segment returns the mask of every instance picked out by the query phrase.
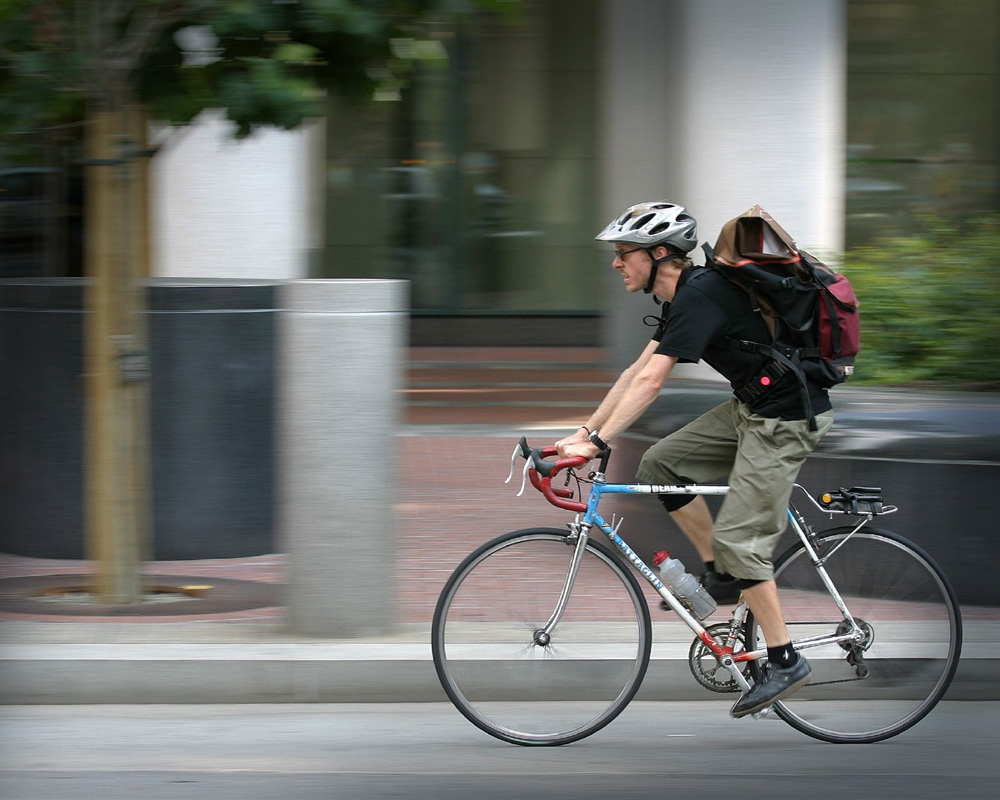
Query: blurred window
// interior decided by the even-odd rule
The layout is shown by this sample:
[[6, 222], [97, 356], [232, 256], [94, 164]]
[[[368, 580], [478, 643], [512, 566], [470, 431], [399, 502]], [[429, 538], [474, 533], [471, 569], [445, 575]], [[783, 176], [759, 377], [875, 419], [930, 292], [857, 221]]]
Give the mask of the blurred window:
[[592, 312], [600, 307], [600, 272], [607, 264], [592, 242], [597, 220], [597, 70], [599, 50], [596, 0], [554, 0], [526, 3], [522, 16], [512, 24], [481, 15], [462, 29], [441, 31], [439, 40], [448, 54], [447, 62], [426, 63], [409, 87], [366, 110], [331, 105], [328, 123], [326, 190], [326, 249], [317, 273], [327, 277], [398, 277], [412, 281], [411, 306], [418, 312]]
[[0, 278], [79, 276], [82, 269], [82, 223], [83, 189], [82, 170], [76, 162], [79, 157], [79, 126], [67, 125], [62, 128], [30, 132], [0, 141]]
[[882, 236], [913, 232], [922, 212], [959, 219], [979, 212], [1000, 210], [1000, 0], [965, 0], [949, 3], [932, 0], [848, 0], [848, 63], [847, 244], [850, 248]]

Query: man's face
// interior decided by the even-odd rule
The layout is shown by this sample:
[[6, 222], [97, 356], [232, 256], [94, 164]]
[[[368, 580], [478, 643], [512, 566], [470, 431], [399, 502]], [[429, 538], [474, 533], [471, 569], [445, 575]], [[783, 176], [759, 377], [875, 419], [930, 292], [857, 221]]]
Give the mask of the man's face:
[[632, 293], [643, 290], [648, 282], [652, 261], [648, 252], [643, 248], [629, 244], [619, 243], [615, 246], [615, 254], [611, 265], [622, 275], [626, 290]]

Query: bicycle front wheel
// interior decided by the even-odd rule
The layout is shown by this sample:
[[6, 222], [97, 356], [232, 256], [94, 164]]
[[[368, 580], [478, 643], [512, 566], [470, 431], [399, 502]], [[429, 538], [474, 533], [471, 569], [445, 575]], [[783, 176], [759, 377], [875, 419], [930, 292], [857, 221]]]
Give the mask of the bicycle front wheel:
[[466, 718], [492, 736], [519, 745], [558, 745], [576, 741], [604, 727], [622, 711], [638, 689], [650, 659], [651, 627], [647, 605], [634, 574], [603, 544], [588, 540], [564, 613], [547, 637], [540, 633], [557, 608], [576, 548], [577, 538], [559, 529], [531, 529], [508, 533], [480, 547], [460, 564], [447, 582], [438, 601], [432, 625], [432, 648], [436, 672], [449, 698]]
[[[925, 716], [943, 696], [955, 673], [961, 652], [962, 628], [959, 607], [950, 583], [935, 562], [920, 548], [892, 532], [869, 527], [852, 534], [852, 528], [837, 528], [818, 534], [814, 542], [826, 570], [864, 634], [863, 641], [800, 649], [813, 668], [811, 682], [773, 707], [779, 716], [791, 726], [815, 738], [838, 743], [867, 743], [886, 739], [905, 731]], [[851, 629], [824, 586], [803, 545], [798, 544], [775, 562], [775, 577], [792, 641]], [[747, 621], [747, 648], [764, 647], [762, 634], [751, 615]], [[752, 673], [759, 678], [761, 662], [752, 663]]]

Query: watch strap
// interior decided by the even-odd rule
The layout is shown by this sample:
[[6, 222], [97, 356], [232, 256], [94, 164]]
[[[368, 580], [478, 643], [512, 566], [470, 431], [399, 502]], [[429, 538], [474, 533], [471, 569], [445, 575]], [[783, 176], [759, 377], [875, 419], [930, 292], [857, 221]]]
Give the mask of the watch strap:
[[598, 447], [602, 451], [608, 450], [610, 449], [609, 445], [600, 438], [598, 431], [593, 431], [589, 437], [589, 441]]

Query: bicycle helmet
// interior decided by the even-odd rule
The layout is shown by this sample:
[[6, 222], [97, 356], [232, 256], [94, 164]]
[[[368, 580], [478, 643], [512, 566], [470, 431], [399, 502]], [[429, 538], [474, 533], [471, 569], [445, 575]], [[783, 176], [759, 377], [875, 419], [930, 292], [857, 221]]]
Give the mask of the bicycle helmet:
[[[633, 205], [613, 220], [595, 239], [599, 241], [636, 244], [645, 248], [652, 259], [652, 267], [644, 293], [651, 294], [659, 266], [663, 262], [683, 257], [697, 245], [697, 223], [684, 207], [665, 201], [653, 201]], [[652, 258], [652, 249], [662, 245], [672, 251], [662, 259]]]
[[643, 246], [649, 249], [662, 245], [686, 254], [697, 246], [697, 225], [695, 219], [681, 206], [665, 201], [654, 201], [633, 205], [611, 222], [595, 239], [601, 241], [629, 243]]

